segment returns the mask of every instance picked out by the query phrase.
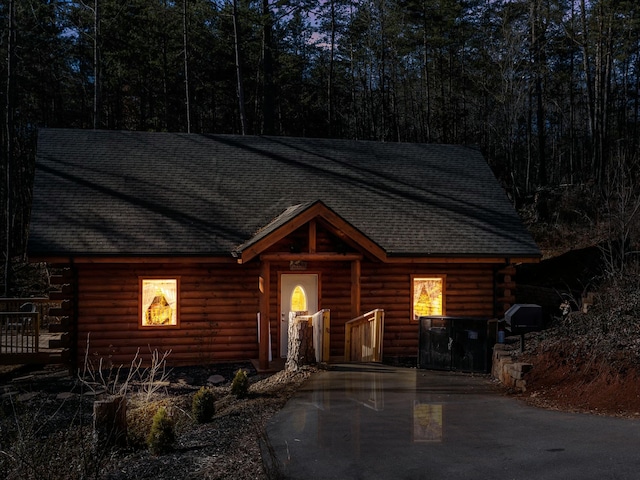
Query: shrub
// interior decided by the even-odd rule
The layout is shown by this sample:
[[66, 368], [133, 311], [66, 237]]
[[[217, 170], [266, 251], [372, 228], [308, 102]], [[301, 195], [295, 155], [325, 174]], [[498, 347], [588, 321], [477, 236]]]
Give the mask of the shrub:
[[212, 420], [215, 410], [215, 401], [213, 393], [210, 389], [203, 387], [193, 396], [192, 407], [192, 413], [197, 423], [206, 423]]
[[239, 369], [236, 373], [232, 382], [231, 387], [231, 393], [238, 398], [246, 397], [248, 393], [249, 383], [247, 372], [241, 369]]
[[155, 455], [161, 454], [170, 451], [175, 440], [174, 423], [164, 407], [160, 407], [154, 416], [151, 430], [147, 438], [147, 444], [151, 453]]
[[169, 413], [174, 426], [174, 432], [176, 436], [193, 426], [193, 419], [190, 413], [192, 399], [191, 396], [173, 396], [147, 402], [145, 393], [135, 394], [128, 398], [127, 415], [127, 432], [128, 436], [127, 441], [129, 447], [136, 449], [147, 449], [148, 445], [147, 440], [154, 416], [160, 407], [164, 407]]

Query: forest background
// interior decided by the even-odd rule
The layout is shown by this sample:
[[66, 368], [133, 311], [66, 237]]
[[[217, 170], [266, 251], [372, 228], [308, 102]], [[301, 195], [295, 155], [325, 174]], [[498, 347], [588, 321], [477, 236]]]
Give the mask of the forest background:
[[[635, 0], [45, 0], [0, 0], [0, 64], [2, 169], [2, 246], [4, 263], [25, 254], [38, 127], [59, 127], [346, 138], [395, 142], [479, 144], [490, 165], [518, 208], [524, 199], [548, 188], [577, 190], [575, 213], [595, 225], [601, 212], [608, 213], [606, 238], [617, 245], [608, 250], [623, 259], [630, 250], [639, 199], [636, 180], [640, 106], [640, 9]], [[538, 208], [534, 217], [546, 221], [544, 208]], [[5, 296], [10, 268], [5, 268]]]

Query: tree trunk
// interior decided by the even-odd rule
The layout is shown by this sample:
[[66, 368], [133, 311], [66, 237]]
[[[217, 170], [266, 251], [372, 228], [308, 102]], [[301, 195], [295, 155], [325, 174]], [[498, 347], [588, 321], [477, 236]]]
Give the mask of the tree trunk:
[[285, 367], [285, 371], [299, 371], [301, 367], [315, 362], [315, 356], [313, 344], [313, 329], [309, 322], [305, 319], [294, 318], [289, 322], [288, 333], [288, 350], [287, 359]]
[[188, 43], [187, 0], [183, 0], [183, 47], [184, 69], [185, 98], [186, 114], [186, 125], [187, 133], [191, 133], [190, 104], [189, 70], [188, 65]]
[[423, 92], [424, 98], [423, 102], [425, 111], [424, 114], [424, 131], [420, 133], [422, 136], [421, 141], [430, 142], [432, 141], [431, 128], [431, 92], [430, 85], [429, 56], [428, 25], [428, 19], [426, 6], [423, 2], [422, 49], [423, 59], [422, 72]]
[[245, 108], [244, 89], [241, 65], [241, 57], [239, 43], [240, 43], [239, 36], [238, 11], [238, 0], [233, 0], [233, 16], [234, 38], [235, 57], [237, 84], [237, 90], [241, 128], [241, 134], [246, 136], [247, 130], [247, 121]]
[[589, 47], [590, 33], [588, 27], [588, 18], [585, 0], [581, 0], [580, 4], [581, 12], [582, 35], [581, 46], [583, 61], [583, 71], [585, 79], [585, 86], [587, 98], [588, 118], [589, 121], [588, 126], [591, 145], [586, 146], [591, 152], [591, 171], [595, 174], [597, 163], [597, 155], [596, 150], [593, 146], [596, 135], [596, 110], [594, 96], [594, 83], [591, 65], [591, 51]]
[[170, 107], [168, 86], [169, 80], [168, 44], [167, 19], [167, 0], [163, 0], [163, 23], [162, 44], [162, 83], [163, 105], [163, 128], [169, 131], [169, 117]]
[[535, 91], [536, 99], [536, 120], [538, 155], [538, 186], [545, 186], [547, 182], [547, 171], [545, 145], [546, 144], [545, 133], [545, 121], [546, 113], [543, 98], [543, 75], [546, 68], [546, 63], [545, 46], [546, 36], [542, 8], [539, 2], [532, 2], [530, 12], [531, 20], [531, 40], [532, 54], [534, 65]]
[[329, 137], [333, 137], [333, 99], [334, 77], [335, 46], [336, 34], [336, 21], [335, 0], [330, 0], [330, 15], [331, 19], [330, 23], [331, 27], [330, 38], [330, 48], [329, 67], [327, 87], [327, 111], [328, 129]]
[[8, 20], [9, 26], [7, 34], [6, 83], [5, 110], [5, 149], [6, 157], [5, 172], [6, 176], [5, 209], [5, 241], [4, 290], [4, 296], [8, 297], [9, 272], [11, 252], [12, 225], [11, 216], [12, 204], [11, 199], [12, 195], [11, 180], [11, 166], [14, 150], [13, 146], [14, 140], [14, 94], [15, 76], [14, 72], [15, 60], [16, 27], [15, 20], [15, 0], [10, 0], [8, 7]]
[[101, 20], [100, 15], [100, 9], [99, 0], [94, 0], [94, 25], [93, 58], [94, 82], [93, 97], [93, 129], [100, 128], [101, 98], [101, 54], [99, 44], [101, 34], [100, 31], [100, 24]]
[[94, 418], [94, 440], [98, 446], [115, 445], [122, 446], [126, 445], [127, 435], [126, 404], [127, 406], [126, 396], [111, 396], [107, 399], [95, 401], [93, 410]]
[[273, 23], [268, 0], [263, 0], [262, 10], [263, 18], [263, 76], [263, 135], [271, 135], [275, 134], [274, 123], [275, 108], [274, 103], [273, 70], [272, 48], [272, 35]]

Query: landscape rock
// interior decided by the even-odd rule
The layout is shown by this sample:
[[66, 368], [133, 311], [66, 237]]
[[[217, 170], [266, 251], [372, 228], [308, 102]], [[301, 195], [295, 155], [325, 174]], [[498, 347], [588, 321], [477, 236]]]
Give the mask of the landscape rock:
[[29, 393], [25, 393], [18, 395], [17, 400], [20, 402], [27, 402], [32, 400], [39, 396], [39, 392], [27, 392]]
[[226, 379], [221, 375], [216, 374], [211, 376], [207, 379], [207, 382], [214, 385], [218, 385], [226, 382]]

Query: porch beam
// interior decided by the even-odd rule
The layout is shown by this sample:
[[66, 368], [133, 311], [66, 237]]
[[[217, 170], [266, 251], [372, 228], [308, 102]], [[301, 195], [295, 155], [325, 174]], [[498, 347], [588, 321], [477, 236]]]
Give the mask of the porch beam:
[[357, 254], [353, 253], [349, 254], [331, 253], [270, 253], [268, 254], [262, 254], [259, 258], [263, 261], [291, 261], [295, 260], [310, 261], [349, 261], [362, 260], [363, 256], [362, 254]]

